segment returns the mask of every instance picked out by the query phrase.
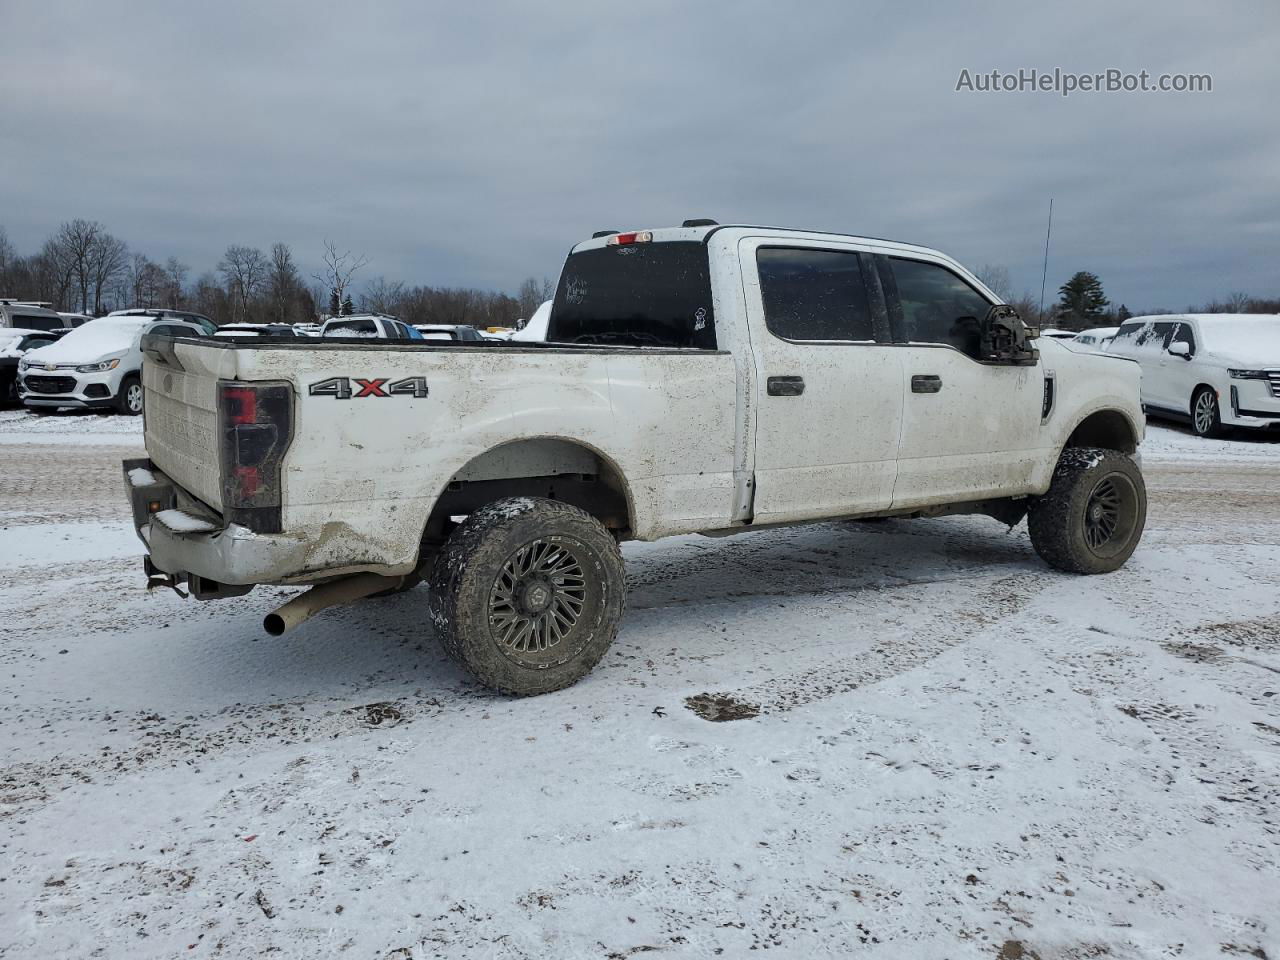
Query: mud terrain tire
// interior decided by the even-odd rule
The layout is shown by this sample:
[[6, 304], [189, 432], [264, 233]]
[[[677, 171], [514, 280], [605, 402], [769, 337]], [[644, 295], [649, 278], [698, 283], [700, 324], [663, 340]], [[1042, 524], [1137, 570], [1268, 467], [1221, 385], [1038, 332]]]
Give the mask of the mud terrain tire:
[[1097, 448], [1069, 448], [1063, 451], [1048, 491], [1029, 504], [1028, 525], [1032, 545], [1043, 560], [1056, 569], [1079, 574], [1096, 574], [1114, 571], [1124, 564], [1136, 548], [1145, 525], [1147, 501], [1144, 479], [1133, 459], [1120, 452]]
[[624, 567], [617, 542], [599, 521], [577, 507], [541, 498], [514, 498], [493, 502], [474, 512], [455, 530], [435, 561], [430, 580], [430, 611], [446, 652], [470, 671], [480, 682], [500, 692], [522, 696], [546, 693], [568, 687], [591, 671], [609, 649], [621, 619], [625, 601]]

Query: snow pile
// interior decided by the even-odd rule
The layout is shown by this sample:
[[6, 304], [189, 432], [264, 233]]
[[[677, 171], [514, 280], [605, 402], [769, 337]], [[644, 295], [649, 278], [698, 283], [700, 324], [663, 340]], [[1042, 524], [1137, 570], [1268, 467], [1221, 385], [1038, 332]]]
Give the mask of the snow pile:
[[192, 515], [176, 509], [169, 509], [154, 513], [154, 520], [175, 533], [182, 533], [193, 534], [214, 532], [220, 529], [216, 523]]
[[136, 487], [153, 485], [157, 482], [153, 473], [145, 468], [140, 467], [130, 469], [127, 474], [131, 485]]

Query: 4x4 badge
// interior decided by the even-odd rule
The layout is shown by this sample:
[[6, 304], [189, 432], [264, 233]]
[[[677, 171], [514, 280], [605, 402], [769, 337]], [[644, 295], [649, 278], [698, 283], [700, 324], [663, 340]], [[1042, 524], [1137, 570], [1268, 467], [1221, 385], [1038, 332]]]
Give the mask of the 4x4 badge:
[[418, 376], [400, 379], [393, 382], [388, 378], [359, 378], [337, 377], [327, 379], [310, 384], [308, 388], [309, 396], [331, 396], [342, 401], [353, 398], [408, 396], [418, 398], [428, 397], [428, 389], [425, 377]]

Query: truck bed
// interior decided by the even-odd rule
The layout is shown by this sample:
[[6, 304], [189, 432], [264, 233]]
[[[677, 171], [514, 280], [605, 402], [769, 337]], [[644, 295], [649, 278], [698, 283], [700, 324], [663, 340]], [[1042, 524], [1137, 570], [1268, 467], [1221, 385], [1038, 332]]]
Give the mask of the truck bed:
[[[153, 465], [215, 514], [222, 513], [218, 381], [287, 383], [293, 396], [293, 433], [281, 474], [283, 532], [308, 544], [302, 572], [367, 570], [392, 574], [412, 567], [431, 507], [450, 485], [528, 474], [532, 457], [539, 475], [625, 477], [626, 535], [640, 540], [727, 525], [735, 512], [735, 445], [739, 433], [734, 358], [728, 352], [645, 347], [489, 343], [476, 346], [427, 341], [147, 339], [143, 378], [146, 395], [146, 445]], [[395, 385], [420, 381], [423, 389], [393, 391]]]

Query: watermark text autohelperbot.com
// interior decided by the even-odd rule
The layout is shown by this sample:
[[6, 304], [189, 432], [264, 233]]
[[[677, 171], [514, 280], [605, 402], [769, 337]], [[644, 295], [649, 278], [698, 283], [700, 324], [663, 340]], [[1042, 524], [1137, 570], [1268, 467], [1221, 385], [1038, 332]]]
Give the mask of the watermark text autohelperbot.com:
[[1075, 73], [1056, 68], [1051, 71], [1043, 71], [1032, 68], [1021, 68], [1015, 71], [972, 71], [966, 68], [961, 70], [955, 86], [955, 92], [1000, 93], [1035, 92], [1051, 92], [1066, 97], [1076, 93], [1211, 93], [1214, 86], [1211, 74], [1179, 73], [1154, 73], [1144, 70], [1134, 72], [1113, 68], [1091, 73]]

